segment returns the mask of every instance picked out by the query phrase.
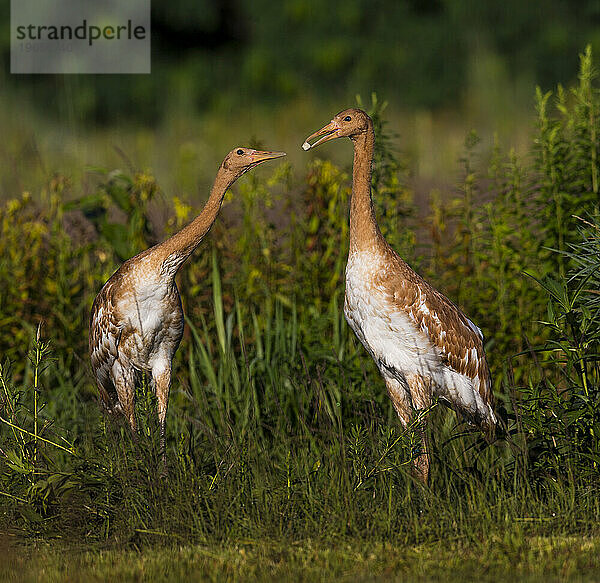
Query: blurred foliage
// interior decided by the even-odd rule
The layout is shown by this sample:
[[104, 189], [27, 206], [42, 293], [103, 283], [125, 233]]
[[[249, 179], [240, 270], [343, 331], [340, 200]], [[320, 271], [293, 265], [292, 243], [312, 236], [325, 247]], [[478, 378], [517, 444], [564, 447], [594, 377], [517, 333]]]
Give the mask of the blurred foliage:
[[[248, 3], [237, 0], [152, 2], [152, 76], [12, 76], [0, 73], [3, 88], [29, 94], [43, 109], [89, 121], [137, 120], [149, 124], [183, 103], [200, 111], [240, 109], [246, 103], [283, 102], [300, 97], [347, 99], [357, 92], [368, 94], [373, 90], [406, 107], [434, 108], [460, 102], [472, 82], [493, 85], [497, 76], [536, 82], [546, 88], [571, 81], [576, 51], [588, 42], [600, 51], [600, 10], [595, 0], [549, 0], [542, 5], [511, 0], [501, 3], [488, 1], [475, 3], [465, 0], [332, 0], [325, 9], [317, 0], [284, 0], [275, 7], [265, 0]], [[0, 30], [8, 30], [9, 12], [7, 3], [0, 8]], [[0, 36], [0, 55], [8, 63], [9, 34]], [[479, 61], [488, 63], [484, 79], [476, 79]]]
[[[99, 183], [95, 193], [74, 200], [63, 205], [63, 211], [79, 210], [91, 222], [98, 234], [115, 252], [118, 259], [124, 261], [134, 255], [152, 239], [152, 228], [147, 215], [147, 207], [157, 191], [157, 186], [152, 176], [137, 174], [132, 178], [119, 171], [110, 172], [100, 169], [95, 169], [107, 178]], [[109, 208], [113, 205], [126, 216], [124, 224], [108, 216]]]
[[[548, 332], [533, 323], [544, 315], [546, 300], [531, 280], [521, 276], [525, 269], [537, 277], [566, 272], [565, 248], [578, 236], [574, 216], [598, 205], [597, 147], [599, 95], [593, 86], [594, 72], [590, 48], [581, 57], [579, 84], [569, 91], [537, 92], [537, 133], [532, 137], [531, 155], [520, 156], [496, 144], [482, 172], [478, 137], [472, 132], [467, 136], [461, 161], [463, 176], [454, 194], [443, 201], [433, 198], [430, 216], [426, 218], [433, 242], [418, 256], [416, 242], [419, 223], [414, 214], [409, 190], [405, 186], [406, 174], [395, 151], [395, 138], [383, 120], [386, 103], [373, 96], [369, 107], [377, 132], [372, 186], [381, 228], [391, 244], [431, 281], [462, 306], [488, 336], [491, 364], [500, 371], [506, 358], [543, 339]], [[84, 321], [98, 284], [122, 261], [157, 241], [149, 214], [152, 201], [161, 190], [149, 172], [134, 173], [133, 178], [120, 171], [91, 170], [96, 174], [86, 194], [74, 198], [68, 179], [53, 176], [37, 204], [28, 193], [4, 204], [0, 247], [1, 307], [17, 338], [24, 341], [29, 332], [17, 329], [21, 321], [34, 327], [40, 317], [48, 321], [59, 345], [80, 355], [85, 351]], [[314, 327], [334, 300], [340, 308], [348, 238], [347, 210], [350, 188], [348, 172], [329, 161], [316, 159], [309, 165], [306, 176], [298, 181], [288, 164], [281, 165], [265, 182], [252, 173], [239, 182], [236, 200], [225, 203], [241, 210], [232, 227], [218, 220], [209, 245], [216, 247], [224, 271], [223, 296], [227, 312], [240, 300], [247, 309], [275, 301], [296, 305], [301, 322], [307, 317]], [[209, 252], [203, 251], [180, 272], [179, 280], [189, 317], [193, 322], [207, 316], [210, 293], [205, 284], [210, 277]], [[188, 204], [177, 197], [167, 231], [182, 227], [193, 211]], [[14, 355], [14, 337], [0, 338], [0, 345], [7, 355]], [[525, 376], [525, 369], [516, 368], [517, 379]]]

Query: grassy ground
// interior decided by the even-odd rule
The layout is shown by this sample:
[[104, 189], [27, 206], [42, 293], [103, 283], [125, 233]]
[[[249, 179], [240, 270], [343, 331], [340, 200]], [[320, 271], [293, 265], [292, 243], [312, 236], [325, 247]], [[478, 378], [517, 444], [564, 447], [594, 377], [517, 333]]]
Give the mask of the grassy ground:
[[340, 542], [332, 545], [311, 541], [241, 541], [236, 544], [155, 547], [151, 550], [117, 550], [91, 551], [81, 548], [40, 545], [33, 548], [4, 547], [0, 561], [0, 577], [4, 581], [22, 582], [37, 581], [124, 581], [182, 582], [189, 581], [294, 581], [298, 582], [333, 581], [371, 582], [386, 581], [409, 582], [510, 582], [597, 581], [600, 576], [600, 537], [526, 537], [508, 534], [502, 538], [495, 537], [480, 541], [448, 540], [429, 544], [405, 546], [393, 542], [373, 543]]

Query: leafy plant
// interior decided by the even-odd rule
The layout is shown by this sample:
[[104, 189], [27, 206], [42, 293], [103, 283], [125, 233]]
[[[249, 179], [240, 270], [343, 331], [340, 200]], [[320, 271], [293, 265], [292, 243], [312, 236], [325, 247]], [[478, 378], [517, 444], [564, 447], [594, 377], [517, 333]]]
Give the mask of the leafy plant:
[[[120, 261], [124, 261], [147, 247], [154, 238], [153, 230], [148, 217], [148, 206], [158, 191], [158, 187], [153, 177], [142, 173], [137, 173], [133, 178], [118, 170], [108, 172], [103, 169], [93, 169], [105, 179], [100, 181], [95, 192], [67, 203], [63, 207], [64, 211], [80, 210], [95, 227], [98, 233], [115, 253]], [[124, 222], [116, 222], [108, 213], [112, 204], [127, 217]]]
[[573, 266], [569, 277], [561, 280], [549, 276], [537, 281], [549, 298], [547, 319], [542, 323], [550, 330], [550, 339], [536, 351], [544, 356], [544, 367], [551, 370], [540, 372], [541, 382], [521, 389], [523, 397], [521, 415], [525, 430], [528, 434], [531, 462], [537, 470], [555, 475], [559, 473], [596, 474], [600, 457], [600, 306], [596, 289], [600, 264], [600, 228], [596, 218], [593, 223], [586, 222], [588, 226], [580, 229], [581, 242], [569, 244], [570, 250], [563, 253]]

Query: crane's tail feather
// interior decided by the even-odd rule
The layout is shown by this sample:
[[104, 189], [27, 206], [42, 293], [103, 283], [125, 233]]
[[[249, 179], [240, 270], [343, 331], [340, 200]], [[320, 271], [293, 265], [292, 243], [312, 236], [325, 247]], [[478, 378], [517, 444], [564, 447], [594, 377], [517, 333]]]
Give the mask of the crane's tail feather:
[[506, 416], [506, 412], [502, 407], [495, 411], [490, 408], [490, 415], [485, 417], [480, 417], [476, 422], [489, 444], [499, 440], [506, 439], [508, 435], [508, 426]]
[[119, 413], [123, 413], [123, 411], [114, 387], [112, 384], [108, 387], [104, 386], [104, 384], [98, 381], [97, 386], [102, 408], [111, 414]]

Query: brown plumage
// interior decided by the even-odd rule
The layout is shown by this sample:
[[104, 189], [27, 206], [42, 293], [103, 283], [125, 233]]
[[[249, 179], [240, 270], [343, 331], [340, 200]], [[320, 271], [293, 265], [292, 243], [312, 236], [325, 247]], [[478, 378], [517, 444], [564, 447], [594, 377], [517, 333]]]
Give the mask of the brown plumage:
[[180, 297], [175, 280], [177, 271], [203, 239], [215, 220], [227, 189], [245, 172], [266, 161], [284, 156], [283, 152], [264, 152], [246, 148], [236, 148], [226, 156], [219, 169], [208, 200], [200, 214], [189, 224], [170, 238], [126, 261], [108, 280], [93, 303], [90, 320], [89, 345], [92, 366], [102, 400], [108, 410], [122, 412], [128, 420], [132, 431], [136, 433], [136, 421], [134, 408], [135, 384], [141, 373], [150, 373], [151, 385], [157, 396], [160, 431], [160, 448], [162, 459], [166, 464], [165, 445], [166, 414], [171, 380], [172, 359], [183, 335], [184, 317]]
[[[428, 407], [436, 396], [482, 428], [487, 435], [493, 434], [496, 422], [494, 413], [491, 379], [484, 352], [482, 333], [458, 307], [414, 272], [389, 245], [379, 230], [371, 198], [371, 170], [374, 146], [373, 122], [361, 109], [348, 109], [337, 114], [330, 123], [307, 138], [303, 145], [304, 151], [337, 137], [348, 137], [354, 143], [353, 186], [350, 207], [350, 243], [346, 274], [345, 315], [349, 324], [375, 361], [384, 379], [394, 406], [404, 426], [408, 425], [417, 410]], [[426, 482], [429, 470], [429, 456], [423, 431], [421, 453], [414, 461], [419, 477]], [[313, 138], [321, 138], [311, 145]]]

